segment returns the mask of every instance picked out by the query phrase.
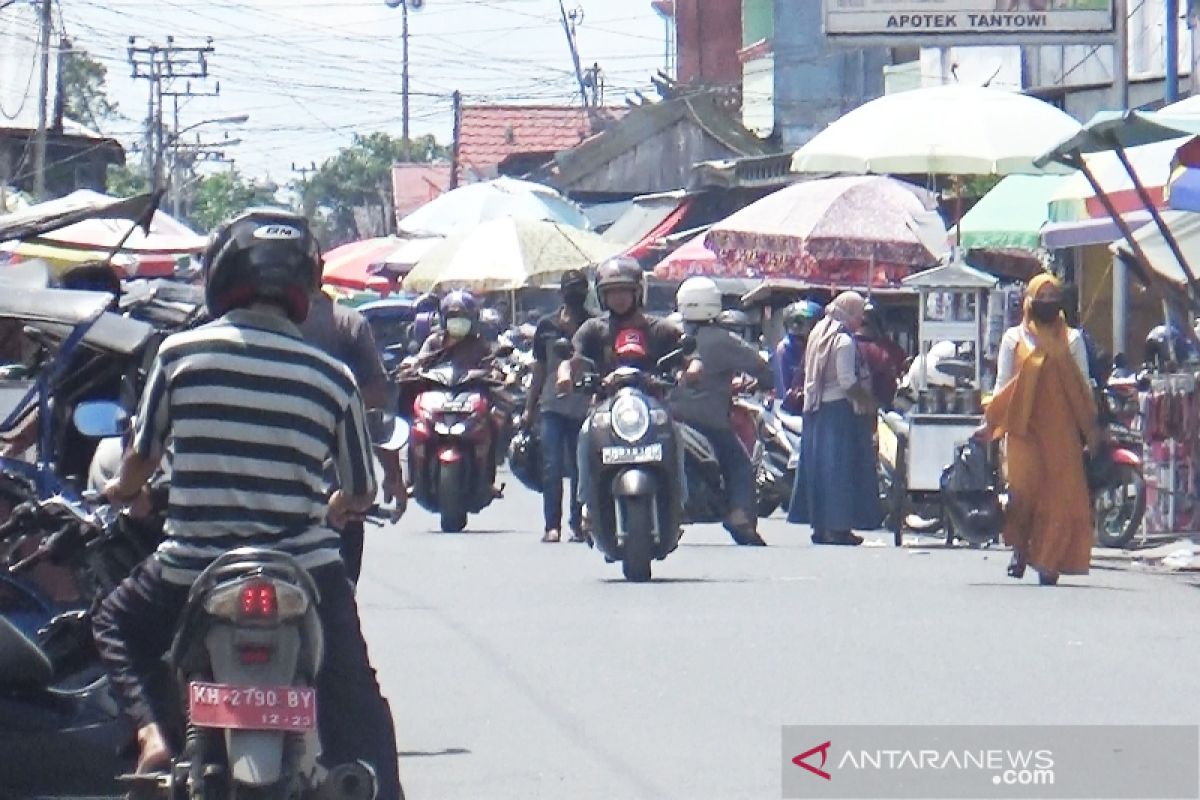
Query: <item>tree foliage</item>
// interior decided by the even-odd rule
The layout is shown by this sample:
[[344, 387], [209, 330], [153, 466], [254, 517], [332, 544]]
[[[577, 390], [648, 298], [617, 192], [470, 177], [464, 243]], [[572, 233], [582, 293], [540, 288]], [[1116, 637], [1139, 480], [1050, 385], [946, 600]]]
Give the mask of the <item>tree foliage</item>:
[[229, 218], [251, 207], [277, 205], [275, 198], [277, 187], [270, 184], [262, 184], [246, 179], [234, 169], [201, 177], [191, 193], [190, 213], [186, 215], [188, 220], [200, 229], [206, 231], [211, 230]]
[[406, 148], [402, 139], [380, 132], [364, 135], [355, 135], [352, 144], [325, 161], [311, 178], [296, 187], [300, 193], [305, 213], [316, 222], [319, 235], [327, 247], [350, 241], [390, 232], [394, 229], [394, 208], [391, 173], [393, 164], [403, 162], [428, 162], [448, 158], [449, 150], [429, 135], [411, 139]]
[[143, 172], [131, 169], [125, 165], [109, 165], [106, 180], [107, 193], [116, 197], [128, 197], [144, 193], [149, 191], [149, 181]]
[[120, 117], [118, 105], [109, 99], [107, 93], [107, 68], [84, 50], [68, 46], [62, 58], [60, 79], [62, 92], [63, 113], [65, 117], [79, 122], [95, 130], [100, 130], [106, 121]]

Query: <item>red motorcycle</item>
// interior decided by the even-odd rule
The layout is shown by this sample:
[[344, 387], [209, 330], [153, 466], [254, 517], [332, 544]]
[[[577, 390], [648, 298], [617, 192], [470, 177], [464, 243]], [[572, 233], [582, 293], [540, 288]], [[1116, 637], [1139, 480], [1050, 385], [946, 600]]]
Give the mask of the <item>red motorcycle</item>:
[[499, 433], [512, 415], [491, 367], [466, 369], [451, 363], [418, 370], [402, 379], [415, 393], [409, 447], [409, 466], [413, 497], [424, 509], [439, 514], [442, 532], [459, 532], [465, 528], [469, 514], [479, 512], [500, 496], [503, 488], [495, 489]]
[[1128, 545], [1141, 526], [1146, 509], [1147, 495], [1142, 463], [1143, 439], [1133, 429], [1140, 410], [1140, 393], [1143, 384], [1135, 379], [1111, 379], [1100, 394], [1101, 418], [1105, 421], [1108, 443], [1101, 457], [1089, 466], [1089, 485], [1093, 503], [1096, 541], [1103, 547], [1122, 548]]

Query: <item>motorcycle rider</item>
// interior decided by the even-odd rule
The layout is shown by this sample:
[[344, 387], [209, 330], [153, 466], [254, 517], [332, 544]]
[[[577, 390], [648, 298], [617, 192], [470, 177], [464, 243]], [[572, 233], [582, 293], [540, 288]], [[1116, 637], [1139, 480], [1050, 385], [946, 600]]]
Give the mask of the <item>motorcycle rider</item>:
[[534, 362], [526, 405], [521, 421], [522, 428], [528, 430], [540, 413], [540, 435], [543, 470], [544, 542], [558, 542], [561, 534], [563, 478], [568, 478], [570, 489], [570, 525], [572, 542], [587, 541], [583, 530], [578, 487], [578, 473], [575, 461], [580, 430], [587, 413], [589, 400], [584, 394], [572, 390], [561, 396], [557, 395], [552, 384], [556, 377], [560, 359], [553, 353], [553, 345], [560, 338], [571, 338], [591, 315], [586, 307], [589, 286], [587, 276], [580, 270], [568, 270], [560, 279], [560, 291], [563, 302], [559, 309], [538, 320], [533, 342]]
[[815, 325], [823, 315], [823, 307], [814, 301], [800, 300], [785, 307], [783, 318], [785, 336], [776, 347], [774, 355], [774, 384], [776, 392], [781, 395], [783, 410], [799, 415], [802, 410], [802, 397], [804, 382], [804, 363], [808, 337]]
[[418, 365], [425, 367], [451, 362], [465, 369], [480, 368], [493, 351], [480, 334], [480, 311], [478, 302], [471, 292], [464, 290], [456, 290], [447, 294], [441, 301], [439, 307], [440, 329], [434, 330], [425, 340], [417, 358]]
[[[358, 385], [365, 407], [369, 410], [394, 408], [396, 388], [388, 381], [370, 325], [359, 311], [336, 302], [324, 291], [317, 289], [311, 295], [308, 315], [299, 327], [305, 339], [350, 368]], [[385, 503], [395, 499], [397, 510], [402, 512], [407, 502], [407, 492], [398, 450], [375, 449], [384, 474], [382, 480]], [[362, 520], [350, 520], [340, 532], [342, 537], [342, 556], [351, 580], [357, 584], [361, 572], [364, 547], [364, 526]]]
[[772, 369], [749, 343], [716, 323], [722, 310], [721, 291], [713, 280], [706, 277], [692, 277], [681, 283], [676, 296], [678, 310], [694, 332], [697, 345], [696, 355], [704, 365], [703, 375], [691, 385], [677, 385], [669, 397], [673, 416], [701, 433], [713, 447], [726, 483], [731, 510], [724, 524], [736, 543], [742, 545], [764, 546], [765, 542], [756, 531], [757, 514], [753, 468], [749, 458], [729, 424], [734, 378], [745, 373], [758, 382], [761, 389], [771, 390], [774, 380]]
[[[304, 341], [297, 325], [307, 315], [320, 257], [306, 218], [285, 211], [253, 210], [226, 222], [215, 234], [204, 257], [206, 302], [214, 322], [166, 338], [155, 358], [119, 474], [105, 486], [105, 494], [113, 504], [125, 505], [143, 492], [170, 442], [172, 478], [163, 544], [100, 603], [92, 623], [99, 654], [137, 727], [138, 773], [160, 773], [180, 746], [162, 727], [178, 699], [165, 675], [162, 657], [170, 645], [192, 583], [201, 570], [232, 546], [261, 546], [293, 554], [310, 573], [317, 586], [325, 656], [318, 678], [318, 723], [323, 755], [331, 764], [363, 759], [373, 764], [382, 800], [402, 798], [391, 712], [371, 668], [350, 583], [339, 554], [339, 534], [325, 526], [326, 517], [336, 526], [371, 506], [376, 490], [362, 401], [349, 368]], [[326, 501], [322, 463], [332, 456], [341, 488]]]
[[[644, 271], [635, 259], [623, 256], [607, 260], [597, 268], [594, 279], [596, 294], [604, 313], [583, 323], [572, 338], [575, 355], [559, 365], [556, 380], [556, 391], [561, 397], [569, 392], [586, 359], [591, 361], [598, 375], [606, 378], [617, 366], [626, 365], [654, 371], [659, 359], [678, 349], [683, 334], [681, 330], [664, 319], [646, 314], [642, 311], [644, 288]], [[585, 420], [579, 439], [577, 454], [580, 501], [584, 501], [590, 478], [590, 460], [587, 450], [587, 433], [589, 421]], [[676, 477], [680, 508], [686, 503], [687, 486], [683, 470], [682, 447], [676, 447], [677, 457]], [[684, 380], [691, 382], [699, 379], [703, 372], [699, 358], [685, 358]]]

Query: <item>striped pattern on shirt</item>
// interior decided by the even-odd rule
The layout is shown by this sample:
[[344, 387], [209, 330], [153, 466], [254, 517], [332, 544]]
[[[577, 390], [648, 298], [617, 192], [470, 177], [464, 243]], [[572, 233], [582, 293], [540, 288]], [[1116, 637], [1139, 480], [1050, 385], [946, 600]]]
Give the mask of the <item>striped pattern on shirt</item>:
[[244, 546], [268, 547], [293, 554], [308, 570], [339, 560], [339, 534], [325, 526], [327, 482], [322, 465], [332, 457], [341, 487], [348, 494], [374, 494], [376, 487], [362, 401], [349, 368], [304, 341], [298, 329], [282, 316], [258, 309], [239, 309], [206, 326], [167, 337], [160, 349], [141, 400], [132, 445], [141, 457], [158, 459], [169, 446], [172, 471], [165, 539], [157, 551], [167, 580], [189, 584], [206, 565], [227, 550]]

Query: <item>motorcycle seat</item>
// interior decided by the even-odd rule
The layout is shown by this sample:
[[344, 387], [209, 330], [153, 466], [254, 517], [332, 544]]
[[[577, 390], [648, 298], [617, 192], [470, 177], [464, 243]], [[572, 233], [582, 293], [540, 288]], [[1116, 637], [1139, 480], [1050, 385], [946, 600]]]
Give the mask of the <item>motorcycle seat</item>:
[[53, 670], [50, 660], [37, 645], [5, 618], [0, 617], [0, 686], [47, 686], [53, 678]]

